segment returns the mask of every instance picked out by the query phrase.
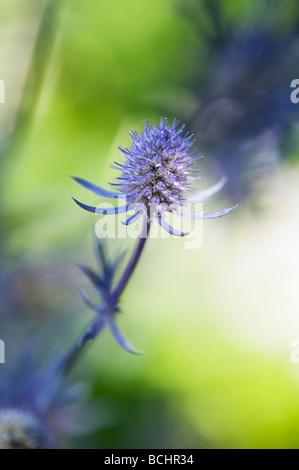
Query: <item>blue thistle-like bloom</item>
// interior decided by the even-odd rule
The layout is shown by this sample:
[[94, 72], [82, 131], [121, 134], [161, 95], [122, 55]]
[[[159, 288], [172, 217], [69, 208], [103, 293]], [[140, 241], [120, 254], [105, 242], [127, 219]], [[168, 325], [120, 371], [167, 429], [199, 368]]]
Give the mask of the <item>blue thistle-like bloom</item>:
[[191, 134], [182, 135], [184, 127], [177, 129], [177, 124], [174, 120], [173, 126], [169, 127], [166, 119], [162, 120], [160, 126], [151, 126], [147, 121], [145, 124], [145, 131], [139, 135], [137, 132], [129, 132], [133, 140], [132, 146], [128, 149], [120, 149], [126, 156], [126, 160], [121, 169], [122, 173], [120, 187], [122, 193], [126, 194], [128, 199], [137, 204], [143, 204], [147, 206], [151, 204], [165, 204], [169, 205], [183, 202], [183, 192], [188, 189], [191, 183], [191, 175], [198, 171], [190, 169], [199, 155], [193, 156], [195, 152], [192, 148], [194, 141]]
[[161, 118], [160, 125], [151, 126], [148, 122], [145, 122], [145, 130], [139, 135], [135, 130], [129, 133], [133, 141], [130, 148], [120, 149], [125, 155], [126, 159], [122, 164], [115, 162], [117, 170], [121, 170], [121, 176], [116, 179], [120, 182], [110, 184], [116, 188], [116, 192], [109, 191], [83, 179], [76, 177], [72, 178], [81, 185], [98, 195], [115, 199], [122, 198], [126, 199], [126, 204], [120, 207], [104, 208], [89, 206], [73, 199], [79, 206], [88, 211], [100, 214], [114, 214], [125, 213], [134, 207], [134, 214], [125, 221], [126, 225], [133, 223], [144, 213], [150, 218], [153, 213], [157, 218], [160, 225], [172, 235], [182, 236], [186, 234], [176, 230], [167, 223], [164, 215], [168, 212], [174, 212], [192, 218], [214, 218], [222, 216], [232, 211], [234, 207], [207, 214], [202, 212], [183, 212], [183, 206], [187, 203], [201, 202], [219, 190], [226, 183], [224, 179], [209, 189], [202, 191], [198, 194], [186, 197], [185, 192], [192, 191], [191, 184], [199, 170], [192, 168], [197, 159], [201, 158], [194, 148], [194, 140], [189, 133], [183, 134], [184, 126], [178, 129], [178, 124], [175, 119], [172, 126], [168, 125], [167, 120]]
[[223, 216], [235, 208], [230, 208], [208, 214], [201, 212], [185, 212], [186, 204], [201, 202], [221, 189], [226, 180], [223, 179], [213, 186], [203, 191], [186, 197], [185, 192], [192, 191], [191, 184], [199, 170], [192, 168], [196, 160], [200, 157], [194, 148], [192, 135], [187, 134], [183, 135], [184, 126], [178, 129], [176, 120], [171, 127], [167, 124], [167, 120], [161, 118], [160, 125], [152, 126], [145, 121], [145, 130], [140, 135], [136, 132], [130, 132], [133, 141], [130, 148], [120, 149], [127, 157], [123, 163], [115, 163], [117, 170], [121, 170], [121, 175], [117, 178], [119, 182], [110, 184], [116, 188], [115, 192], [107, 190], [81, 178], [73, 177], [74, 180], [87, 189], [100, 196], [115, 199], [127, 200], [125, 204], [121, 206], [106, 208], [89, 206], [73, 199], [79, 206], [88, 211], [99, 214], [113, 214], [126, 213], [133, 209], [134, 213], [127, 218], [125, 225], [133, 223], [143, 214], [143, 228], [131, 257], [118, 282], [113, 286], [116, 269], [119, 263], [119, 258], [112, 262], [106, 257], [102, 243], [98, 240], [98, 250], [101, 272], [100, 274], [85, 266], [80, 266], [100, 295], [100, 302], [93, 302], [81, 291], [81, 296], [86, 304], [96, 312], [96, 317], [83, 333], [74, 347], [66, 357], [66, 364], [74, 359], [86, 344], [97, 337], [104, 327], [108, 327], [119, 345], [128, 351], [134, 353], [139, 353], [119, 330], [115, 322], [115, 316], [120, 311], [119, 304], [121, 295], [129, 281], [139, 260], [149, 233], [153, 216], [157, 219], [162, 228], [172, 235], [183, 236], [187, 234], [170, 226], [165, 218], [168, 211], [192, 218], [211, 218]]

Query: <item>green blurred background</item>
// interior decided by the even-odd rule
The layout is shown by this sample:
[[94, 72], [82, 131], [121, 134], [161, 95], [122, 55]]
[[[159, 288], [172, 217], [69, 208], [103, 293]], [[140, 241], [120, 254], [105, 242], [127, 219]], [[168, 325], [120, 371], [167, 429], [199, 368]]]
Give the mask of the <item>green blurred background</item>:
[[[298, 109], [293, 103], [277, 121], [266, 126], [290, 143], [272, 148], [273, 139], [266, 141], [266, 150], [278, 157], [257, 176], [254, 172], [249, 192], [242, 194], [245, 183], [252, 174], [229, 155], [231, 166], [239, 171], [231, 177], [240, 185], [218, 195], [205, 206], [212, 211], [239, 202], [239, 208], [226, 218], [204, 222], [203, 247], [198, 250], [185, 250], [183, 239], [151, 240], [122, 301], [125, 315], [119, 318], [121, 328], [136, 346], [146, 352], [139, 358], [121, 351], [107, 331], [98, 338], [72, 373], [73, 378], [90, 384], [89, 401], [95, 408], [91, 432], [73, 442], [73, 447], [120, 448], [299, 448], [299, 364], [291, 362], [291, 342], [299, 337], [299, 228]], [[227, 39], [226, 30], [213, 39], [215, 22], [204, 1], [176, 2], [172, 0], [51, 1], [13, 0], [0, 3], [0, 77], [6, 84], [6, 103], [0, 105], [1, 271], [12, 276], [11, 295], [22, 299], [9, 315], [10, 329], [5, 330], [8, 289], [2, 290], [2, 327], [0, 335], [7, 343], [15, 338], [28, 318], [35, 324], [27, 333], [31, 339], [46, 323], [59, 323], [59, 333], [47, 341], [52, 345], [69, 346], [92, 316], [81, 302], [76, 289], [86, 285], [75, 263], [93, 264], [92, 235], [96, 219], [73, 204], [71, 195], [87, 203], [99, 202], [69, 179], [69, 175], [81, 176], [104, 186], [115, 177], [110, 165], [121, 156], [118, 147], [130, 145], [128, 129], [142, 130], [144, 118], [156, 124], [161, 115], [184, 122], [196, 134], [199, 130], [193, 116], [203, 101], [209, 102], [209, 75], [215, 79], [215, 64]], [[288, 37], [297, 41], [297, 2], [288, 1], [288, 7], [268, 7], [268, 2], [230, 0], [209, 3], [220, 9], [223, 22], [241, 31], [268, 28], [271, 21], [272, 35], [279, 45]], [[225, 161], [214, 157], [211, 145], [202, 148], [198, 137], [197, 146], [207, 157], [200, 161], [201, 187], [206, 187], [226, 172]], [[297, 65], [291, 57], [285, 80], [279, 83], [281, 103], [290, 93], [290, 81], [296, 77]], [[280, 67], [279, 58], [270, 60], [269, 69]], [[111, 251], [121, 245], [123, 241], [111, 240]], [[257, 135], [249, 134], [243, 141], [255, 140]], [[203, 24], [195, 24], [195, 12]], [[290, 50], [286, 43], [285, 54]]]

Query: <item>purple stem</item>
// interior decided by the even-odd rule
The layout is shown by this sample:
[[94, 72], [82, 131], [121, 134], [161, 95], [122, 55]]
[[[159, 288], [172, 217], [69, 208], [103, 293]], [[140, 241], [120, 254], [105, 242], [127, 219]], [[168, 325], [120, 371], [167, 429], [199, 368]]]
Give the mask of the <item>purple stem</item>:
[[141, 255], [147, 239], [149, 234], [150, 226], [150, 220], [148, 216], [147, 216], [144, 222], [144, 224], [140, 238], [135, 250], [127, 266], [112, 295], [112, 299], [117, 304], [120, 297], [123, 291], [130, 279], [133, 273]]
[[[74, 344], [58, 364], [58, 370], [64, 374], [68, 372], [82, 353], [86, 346], [91, 340], [95, 339], [105, 326], [105, 322], [101, 317], [97, 315], [80, 336], [76, 343]], [[121, 295], [129, 281], [133, 273], [141, 255], [149, 234], [150, 226], [150, 218], [148, 213], [145, 218], [144, 223], [140, 237], [134, 252], [115, 289], [112, 293], [109, 303], [112, 309], [118, 304]]]

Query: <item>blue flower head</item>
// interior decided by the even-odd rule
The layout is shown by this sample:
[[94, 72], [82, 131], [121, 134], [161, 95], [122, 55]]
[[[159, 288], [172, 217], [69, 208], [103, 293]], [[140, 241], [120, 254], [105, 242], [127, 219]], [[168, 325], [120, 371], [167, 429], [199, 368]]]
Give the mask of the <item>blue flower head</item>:
[[154, 216], [158, 219], [159, 224], [172, 235], [182, 236], [186, 234], [171, 227], [167, 222], [165, 216], [169, 212], [173, 212], [192, 218], [213, 218], [222, 216], [232, 211], [234, 207], [207, 214], [200, 212], [183, 211], [183, 205], [201, 202], [219, 190], [224, 185], [224, 178], [214, 186], [197, 194], [186, 197], [185, 192], [192, 191], [191, 184], [198, 170], [192, 168], [196, 160], [200, 158], [193, 146], [194, 142], [192, 135], [188, 134], [183, 135], [184, 125], [179, 129], [175, 120], [172, 126], [168, 125], [167, 120], [161, 118], [160, 125], [151, 126], [148, 122], [145, 122], [145, 131], [139, 134], [135, 131], [130, 132], [133, 141], [130, 148], [120, 149], [127, 159], [122, 163], [115, 162], [117, 170], [121, 171], [121, 176], [117, 177], [118, 182], [110, 184], [115, 187], [116, 192], [109, 191], [83, 179], [75, 177], [73, 179], [84, 187], [100, 196], [117, 199], [122, 198], [126, 200], [126, 204], [120, 207], [108, 208], [95, 207], [86, 205], [74, 199], [79, 206], [88, 211], [100, 214], [112, 214], [125, 213], [133, 208], [134, 214], [126, 219], [126, 225], [134, 222], [145, 213], [148, 220]]
[[191, 175], [197, 171], [191, 168], [198, 156], [194, 156], [195, 150], [192, 151], [192, 146], [194, 142], [191, 135], [182, 136], [184, 127], [178, 128], [175, 120], [172, 126], [168, 126], [166, 119], [161, 120], [160, 126], [151, 126], [147, 121], [145, 124], [145, 131], [139, 135], [136, 131], [129, 133], [133, 139], [133, 143], [129, 149], [120, 149], [126, 156], [126, 160], [121, 167], [122, 173], [119, 186], [122, 193], [126, 194], [128, 199], [137, 204], [143, 204], [148, 207], [151, 204], [163, 204], [170, 205], [174, 203], [181, 203], [183, 200], [183, 192], [187, 190], [191, 183]]

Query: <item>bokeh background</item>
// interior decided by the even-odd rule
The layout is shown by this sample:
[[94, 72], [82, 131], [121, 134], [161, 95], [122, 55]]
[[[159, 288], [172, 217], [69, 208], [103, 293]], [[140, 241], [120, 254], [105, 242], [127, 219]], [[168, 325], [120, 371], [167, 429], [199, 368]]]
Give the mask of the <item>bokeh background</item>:
[[[198, 250], [186, 250], [182, 239], [151, 240], [122, 300], [124, 313], [118, 323], [132, 342], [146, 353], [140, 357], [130, 355], [119, 348], [107, 331], [98, 338], [72, 371], [70, 380], [82, 382], [87, 389], [80, 419], [85, 432], [67, 442], [67, 446], [102, 448], [299, 448], [299, 364], [291, 342], [299, 338], [299, 138], [299, 104], [292, 104], [290, 82], [299, 76], [299, 10], [297, 1], [221, 0], [131, 0], [91, 1], [75, 0], [11, 0], [0, 4], [0, 77], [6, 84], [6, 103], [0, 105], [0, 257], [0, 337], [6, 344], [6, 363], [0, 367], [2, 377], [13, 365], [16, 353], [25, 344], [39, 343], [34, 353], [42, 358], [67, 348], [93, 316], [81, 302], [77, 289], [88, 285], [75, 264], [93, 264], [92, 236], [96, 219], [75, 206], [70, 197], [96, 204], [100, 201], [70, 180], [69, 175], [81, 176], [104, 186], [115, 177], [110, 165], [121, 157], [118, 146], [129, 146], [128, 129], [142, 130], [144, 118], [157, 124], [161, 116], [176, 118], [195, 134], [197, 147], [206, 157], [199, 162], [202, 189], [225, 175], [229, 178], [226, 187], [204, 206], [211, 211], [237, 203], [239, 208], [225, 218], [204, 221], [203, 246]], [[132, 248], [131, 241], [109, 240], [111, 252], [121, 247]]]

